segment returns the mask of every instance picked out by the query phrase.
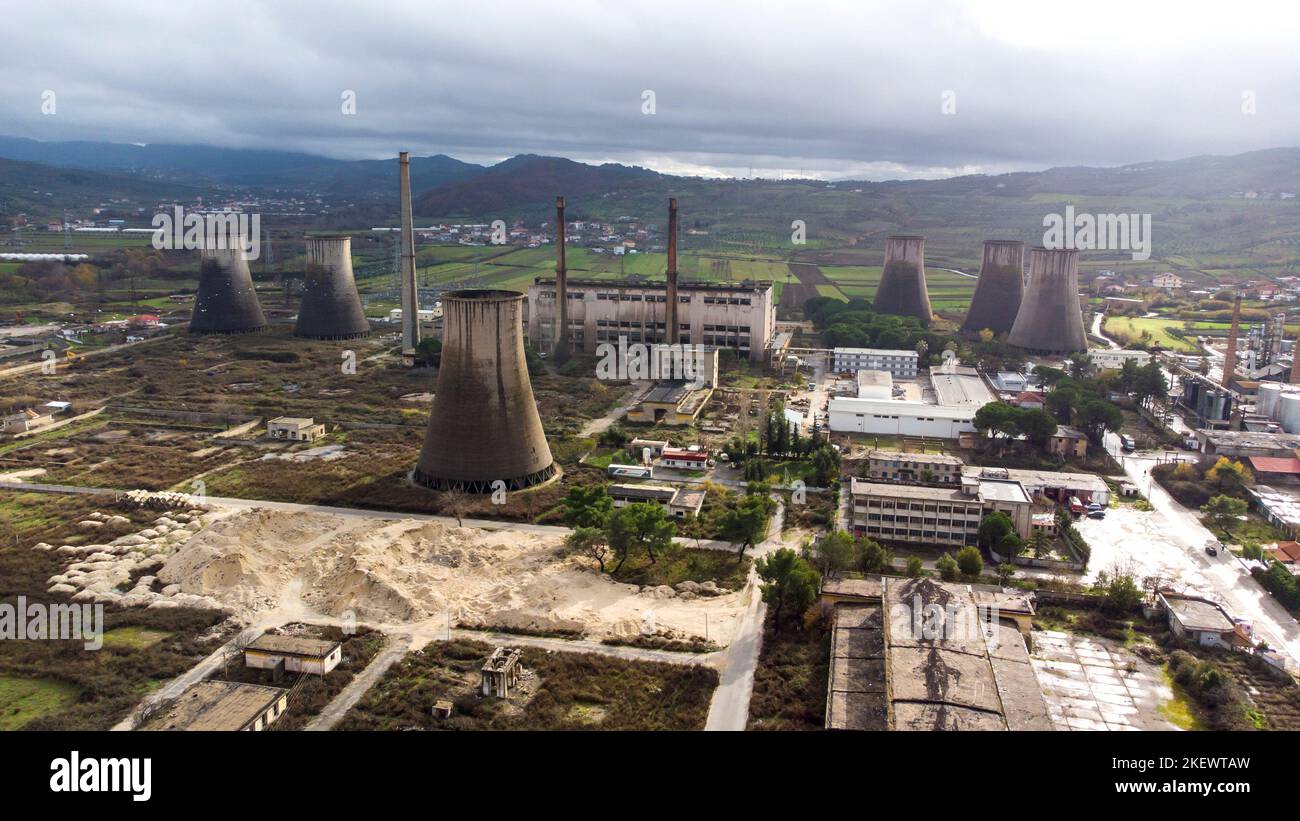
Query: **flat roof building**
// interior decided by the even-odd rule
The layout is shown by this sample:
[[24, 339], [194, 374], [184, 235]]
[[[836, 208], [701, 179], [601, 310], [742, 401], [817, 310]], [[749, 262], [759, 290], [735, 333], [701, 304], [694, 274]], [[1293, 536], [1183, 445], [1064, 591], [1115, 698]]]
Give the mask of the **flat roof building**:
[[968, 479], [955, 488], [920, 486], [870, 482], [855, 477], [851, 479], [850, 493], [852, 500], [851, 525], [853, 534], [881, 541], [920, 542], [958, 547], [976, 543], [979, 525], [984, 516], [995, 511], [1007, 513], [1022, 540], [1030, 537], [1032, 530], [1032, 499], [1019, 482], [1001, 479]]
[[306, 673], [323, 676], [338, 666], [341, 660], [341, 644], [337, 642], [301, 637], [270, 634], [264, 634], [244, 648], [245, 666], [261, 669], [272, 669], [282, 664], [285, 671]]
[[278, 417], [267, 421], [267, 433], [270, 438], [297, 441], [311, 441], [324, 435], [325, 431], [325, 425], [315, 423], [313, 418], [287, 417]]
[[159, 715], [145, 725], [144, 730], [217, 731], [263, 731], [287, 710], [288, 690], [269, 686], [231, 681], [207, 680], [191, 686]]
[[832, 350], [832, 365], [835, 372], [845, 373], [863, 370], [883, 370], [895, 377], [909, 378], [918, 375], [919, 353], [914, 350], [837, 347]]

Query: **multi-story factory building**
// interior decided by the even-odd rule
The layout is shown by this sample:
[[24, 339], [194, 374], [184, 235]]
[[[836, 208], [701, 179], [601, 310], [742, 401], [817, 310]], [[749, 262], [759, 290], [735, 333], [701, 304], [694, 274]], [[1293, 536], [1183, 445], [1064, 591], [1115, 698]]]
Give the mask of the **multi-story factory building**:
[[[751, 281], [734, 283], [679, 281], [678, 286], [679, 343], [731, 349], [752, 361], [762, 361], [775, 334], [775, 307], [772, 283]], [[572, 349], [594, 354], [601, 343], [617, 343], [622, 336], [632, 343], [667, 343], [666, 313], [667, 283], [635, 280], [587, 280], [568, 278], [567, 282], [569, 343]], [[552, 346], [556, 314], [556, 289], [554, 277], [537, 277], [529, 288], [527, 334], [531, 344], [546, 351]]]
[[901, 350], [839, 347], [833, 349], [833, 370], [837, 372], [849, 372], [863, 370], [886, 371], [894, 377], [908, 378], [917, 376], [919, 360], [918, 352], [914, 350]]

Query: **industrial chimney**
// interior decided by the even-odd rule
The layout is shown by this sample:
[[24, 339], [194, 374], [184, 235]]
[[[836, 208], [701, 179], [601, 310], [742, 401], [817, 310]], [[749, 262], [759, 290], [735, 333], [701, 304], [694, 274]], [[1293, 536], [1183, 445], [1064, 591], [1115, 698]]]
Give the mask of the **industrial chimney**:
[[1226, 388], [1231, 388], [1231, 381], [1235, 378], [1236, 364], [1236, 354], [1238, 341], [1241, 299], [1241, 295], [1238, 291], [1235, 296], [1222, 374], [1221, 385]]
[[440, 490], [457, 489], [472, 493], [491, 493], [499, 480], [508, 491], [522, 489], [545, 481], [555, 474], [556, 468], [540, 421], [525, 361], [522, 326], [523, 294], [504, 290], [464, 290], [447, 293], [442, 297], [444, 330], [441, 361], [427, 433], [413, 477], [418, 484]]
[[1087, 342], [1078, 292], [1077, 262], [1078, 252], [1073, 249], [1050, 249], [1035, 247], [1030, 251], [1029, 276], [1014, 324], [1007, 338], [1008, 344], [1032, 351], [1048, 353], [1064, 353], [1087, 351]]
[[983, 247], [983, 258], [976, 288], [962, 327], [966, 331], [973, 332], [988, 329], [999, 335], [1009, 332], [1014, 324], [1023, 294], [1023, 270], [1024, 242], [1010, 240], [985, 240]]
[[295, 336], [328, 340], [344, 340], [367, 336], [370, 330], [355, 283], [351, 254], [351, 237], [347, 235], [309, 236], [306, 241], [307, 268], [295, 331]]
[[668, 237], [667, 250], [665, 327], [666, 334], [665, 341], [669, 344], [677, 344], [679, 335], [678, 308], [678, 280], [677, 257], [678, 227], [678, 207], [676, 198], [670, 198], [669, 205]]
[[924, 238], [920, 236], [897, 236], [889, 236], [886, 243], [884, 270], [873, 301], [875, 309], [882, 313], [916, 317], [928, 325], [932, 318], [932, 314], [924, 272]]
[[190, 333], [213, 334], [242, 334], [265, 330], [268, 326], [256, 294], [242, 243], [234, 242], [229, 248], [205, 249], [201, 252], [199, 283], [189, 328]]
[[556, 360], [561, 362], [567, 359], [569, 353], [568, 336], [568, 308], [567, 285], [565, 200], [563, 196], [556, 196], [557, 228], [556, 293], [557, 302], [555, 320], [553, 354]]
[[400, 292], [402, 315], [402, 349], [403, 359], [406, 364], [414, 364], [415, 350], [420, 340], [418, 292], [416, 278], [409, 152], [399, 152], [401, 214], [401, 236]]
[[1291, 351], [1292, 363], [1289, 380], [1289, 384], [1300, 384], [1300, 336], [1299, 334], [1293, 343]]

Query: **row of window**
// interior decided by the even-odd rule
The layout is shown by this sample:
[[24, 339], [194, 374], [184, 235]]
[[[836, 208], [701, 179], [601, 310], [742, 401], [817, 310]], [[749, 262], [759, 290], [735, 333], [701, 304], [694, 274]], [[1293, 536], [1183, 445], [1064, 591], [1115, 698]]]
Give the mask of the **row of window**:
[[920, 539], [958, 543], [966, 543], [969, 534], [963, 533], [931, 530], [885, 527], [868, 526], [865, 531], [870, 535], [896, 539]]

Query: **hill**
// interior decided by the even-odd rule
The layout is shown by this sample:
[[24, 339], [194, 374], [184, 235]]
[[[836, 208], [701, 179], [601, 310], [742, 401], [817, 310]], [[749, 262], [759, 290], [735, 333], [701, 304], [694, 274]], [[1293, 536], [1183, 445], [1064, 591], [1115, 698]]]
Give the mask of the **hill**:
[[609, 196], [634, 197], [639, 193], [661, 187], [669, 180], [677, 179], [638, 167], [615, 164], [587, 165], [563, 158], [532, 155], [518, 155], [495, 165], [469, 179], [441, 185], [419, 196], [413, 206], [417, 214], [436, 217], [504, 215], [508, 212], [531, 211], [553, 207], [554, 197], [560, 193], [578, 200], [590, 200]]

